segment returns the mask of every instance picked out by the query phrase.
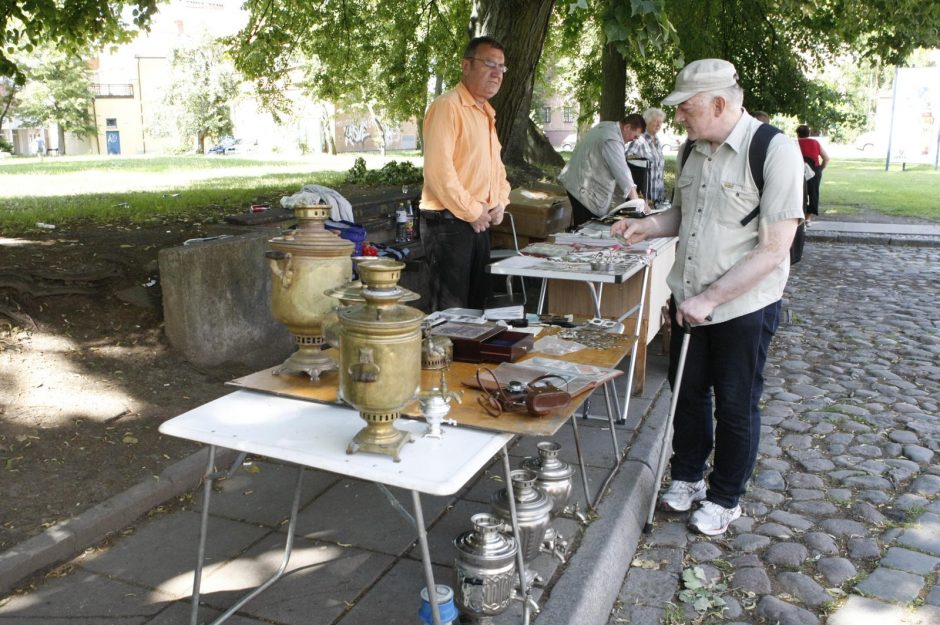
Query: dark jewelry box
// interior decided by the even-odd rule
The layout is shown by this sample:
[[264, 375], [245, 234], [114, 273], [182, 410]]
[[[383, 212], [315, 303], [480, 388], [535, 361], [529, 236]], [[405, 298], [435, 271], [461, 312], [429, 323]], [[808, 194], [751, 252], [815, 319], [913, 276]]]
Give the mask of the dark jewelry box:
[[535, 338], [530, 334], [508, 330], [502, 326], [487, 324], [478, 325], [449, 322], [433, 329], [431, 334], [447, 336], [453, 341], [453, 360], [472, 363], [489, 362], [514, 362], [532, 350]]

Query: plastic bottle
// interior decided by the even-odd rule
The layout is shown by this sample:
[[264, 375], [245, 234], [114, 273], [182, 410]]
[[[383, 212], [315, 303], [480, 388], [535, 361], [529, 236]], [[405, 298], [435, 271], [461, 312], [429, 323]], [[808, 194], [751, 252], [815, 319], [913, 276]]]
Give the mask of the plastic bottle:
[[407, 222], [407, 241], [413, 241], [416, 237], [416, 227], [415, 216], [411, 202], [409, 201], [406, 208]]
[[404, 243], [408, 241], [408, 217], [406, 209], [403, 205], [400, 205], [396, 213], [396, 243]]

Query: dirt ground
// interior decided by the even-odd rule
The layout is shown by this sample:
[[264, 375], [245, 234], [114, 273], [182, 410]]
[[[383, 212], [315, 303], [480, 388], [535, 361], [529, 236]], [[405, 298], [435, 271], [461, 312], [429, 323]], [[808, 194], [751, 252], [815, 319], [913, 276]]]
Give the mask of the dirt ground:
[[[199, 224], [187, 224], [124, 228], [116, 227], [49, 231], [27, 237], [0, 238], [0, 511], [0, 552], [154, 475], [197, 449], [197, 445], [157, 433], [162, 422], [230, 391], [223, 382], [251, 371], [243, 369], [201, 370], [186, 362], [170, 348], [163, 333], [157, 254], [161, 248], [178, 245], [187, 239], [215, 234]], [[887, 219], [875, 213], [847, 216], [824, 215], [824, 219], [926, 223], [922, 220]]]
[[157, 427], [165, 420], [229, 392], [223, 381], [250, 371], [236, 370], [201, 371], [188, 363], [170, 348], [163, 333], [157, 261], [158, 250], [208, 233], [199, 225], [95, 229], [50, 232], [21, 238], [0, 238], [0, 502], [0, 552], [154, 475], [199, 448], [194, 444], [158, 434]]

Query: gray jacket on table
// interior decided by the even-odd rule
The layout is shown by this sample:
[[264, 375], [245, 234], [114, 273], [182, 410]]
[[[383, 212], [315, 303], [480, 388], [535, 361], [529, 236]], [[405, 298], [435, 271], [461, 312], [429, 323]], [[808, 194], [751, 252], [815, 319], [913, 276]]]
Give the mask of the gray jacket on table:
[[559, 179], [567, 191], [593, 213], [598, 216], [605, 216], [609, 212], [616, 187], [621, 193], [618, 203], [624, 200], [635, 186], [625, 159], [625, 145], [619, 122], [599, 122], [579, 140], [568, 163], [559, 175]]

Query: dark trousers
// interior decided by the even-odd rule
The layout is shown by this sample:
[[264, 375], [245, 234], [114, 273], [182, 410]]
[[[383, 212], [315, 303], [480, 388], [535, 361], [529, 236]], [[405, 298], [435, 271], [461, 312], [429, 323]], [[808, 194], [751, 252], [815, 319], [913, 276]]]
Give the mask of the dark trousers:
[[576, 228], [591, 220], [597, 219], [597, 217], [570, 193], [566, 191], [572, 207], [572, 220], [570, 228]]
[[448, 212], [439, 214], [428, 211], [422, 211], [421, 237], [430, 272], [430, 295], [429, 310], [433, 312], [455, 307], [482, 309], [490, 294], [490, 277], [486, 272], [490, 251], [489, 232], [475, 233], [469, 223], [455, 217]]
[[819, 212], [820, 186], [823, 169], [813, 163], [811, 166], [815, 174], [811, 179], [807, 181], [808, 193], [808, 201], [806, 213], [818, 216]]
[[[759, 404], [763, 388], [763, 371], [770, 342], [778, 326], [780, 305], [779, 301], [762, 309], [725, 322], [693, 328], [685, 364], [674, 421], [673, 454], [671, 461], [671, 475], [673, 479], [692, 482], [702, 479], [709, 456], [714, 448], [714, 467], [708, 478], [707, 499], [726, 508], [734, 507], [745, 490], [755, 466], [760, 434], [760, 419]], [[671, 342], [669, 380], [674, 381], [683, 335], [675, 321], [675, 305], [671, 302], [670, 309], [674, 329]]]

